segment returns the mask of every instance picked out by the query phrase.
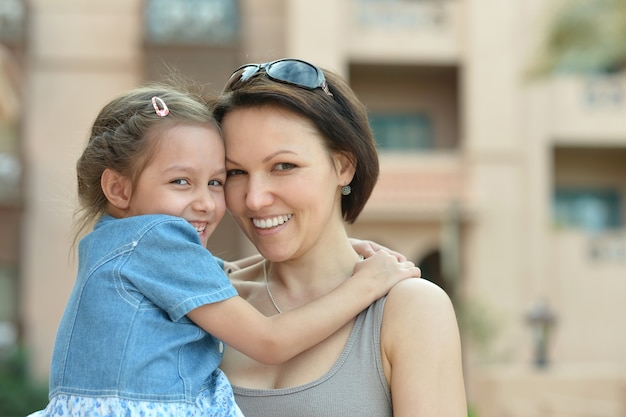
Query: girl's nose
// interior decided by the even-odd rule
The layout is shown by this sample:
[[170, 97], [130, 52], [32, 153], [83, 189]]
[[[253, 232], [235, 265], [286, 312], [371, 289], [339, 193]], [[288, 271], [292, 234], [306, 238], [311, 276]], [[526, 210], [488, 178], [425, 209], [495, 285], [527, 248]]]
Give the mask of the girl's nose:
[[208, 189], [204, 189], [206, 190], [199, 191], [195, 197], [192, 206], [194, 210], [201, 211], [209, 212], [215, 210], [216, 206], [215, 196]]

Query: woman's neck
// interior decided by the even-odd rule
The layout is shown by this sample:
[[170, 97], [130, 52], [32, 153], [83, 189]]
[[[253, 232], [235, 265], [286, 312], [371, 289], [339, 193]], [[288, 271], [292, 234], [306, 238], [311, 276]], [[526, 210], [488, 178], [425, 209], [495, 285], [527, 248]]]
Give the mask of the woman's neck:
[[282, 262], [276, 262], [266, 261], [265, 272], [270, 290], [277, 304], [283, 303], [286, 308], [281, 308], [281, 310], [292, 308], [307, 303], [328, 293], [340, 285], [352, 275], [355, 264], [359, 260], [359, 256], [354, 250], [346, 236], [345, 241], [337, 242], [331, 247], [324, 245], [319, 245], [302, 256]]

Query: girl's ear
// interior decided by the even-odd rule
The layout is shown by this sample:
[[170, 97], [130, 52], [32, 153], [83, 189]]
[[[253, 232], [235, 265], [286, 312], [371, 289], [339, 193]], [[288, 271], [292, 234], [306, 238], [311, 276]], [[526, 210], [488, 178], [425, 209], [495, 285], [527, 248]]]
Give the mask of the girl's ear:
[[348, 155], [343, 153], [339, 153], [335, 155], [335, 165], [338, 173], [339, 185], [342, 186], [350, 184], [354, 176], [356, 168], [356, 161]]
[[131, 181], [126, 177], [113, 170], [106, 168], [101, 177], [101, 187], [105, 196], [110, 204], [118, 210], [125, 210], [129, 208], [132, 189]]

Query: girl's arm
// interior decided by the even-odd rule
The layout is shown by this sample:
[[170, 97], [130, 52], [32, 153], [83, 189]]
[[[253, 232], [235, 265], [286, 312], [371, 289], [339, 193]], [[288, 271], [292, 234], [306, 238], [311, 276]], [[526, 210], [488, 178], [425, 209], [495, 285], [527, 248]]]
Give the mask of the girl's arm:
[[419, 275], [419, 270], [410, 262], [400, 262], [391, 254], [382, 251], [363, 261], [357, 263], [354, 274], [341, 285], [326, 295], [310, 303], [288, 312], [267, 318], [241, 297], [234, 297], [220, 302], [204, 305], [189, 312], [188, 317], [206, 331], [239, 351], [260, 362], [268, 364], [282, 363], [320, 342], [338, 330], [374, 301], [387, 293], [391, 287], [401, 280]]
[[441, 288], [426, 280], [404, 280], [389, 292], [386, 300], [381, 333], [381, 344], [385, 373], [389, 379], [392, 395], [394, 417], [426, 417], [434, 416], [467, 417], [467, 409], [462, 366], [461, 346], [458, 327], [453, 307], [448, 296]]

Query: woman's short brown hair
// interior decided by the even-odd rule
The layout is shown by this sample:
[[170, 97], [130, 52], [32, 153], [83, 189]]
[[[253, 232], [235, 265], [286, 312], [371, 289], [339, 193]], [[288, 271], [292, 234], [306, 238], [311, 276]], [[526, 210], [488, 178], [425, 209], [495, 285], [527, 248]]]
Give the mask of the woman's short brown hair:
[[331, 71], [323, 70], [331, 96], [327, 95], [320, 89], [311, 90], [271, 80], [263, 71], [259, 71], [248, 80], [234, 84], [234, 88], [224, 90], [214, 102], [214, 116], [220, 124], [228, 112], [241, 108], [271, 105], [281, 107], [300, 115], [311, 121], [323, 138], [327, 148], [332, 154], [344, 154], [355, 166], [355, 174], [350, 185], [352, 193], [342, 196], [342, 216], [347, 223], [353, 223], [358, 217], [370, 196], [379, 175], [379, 162], [374, 137], [369, 124], [366, 108], [349, 86], [340, 76]]

